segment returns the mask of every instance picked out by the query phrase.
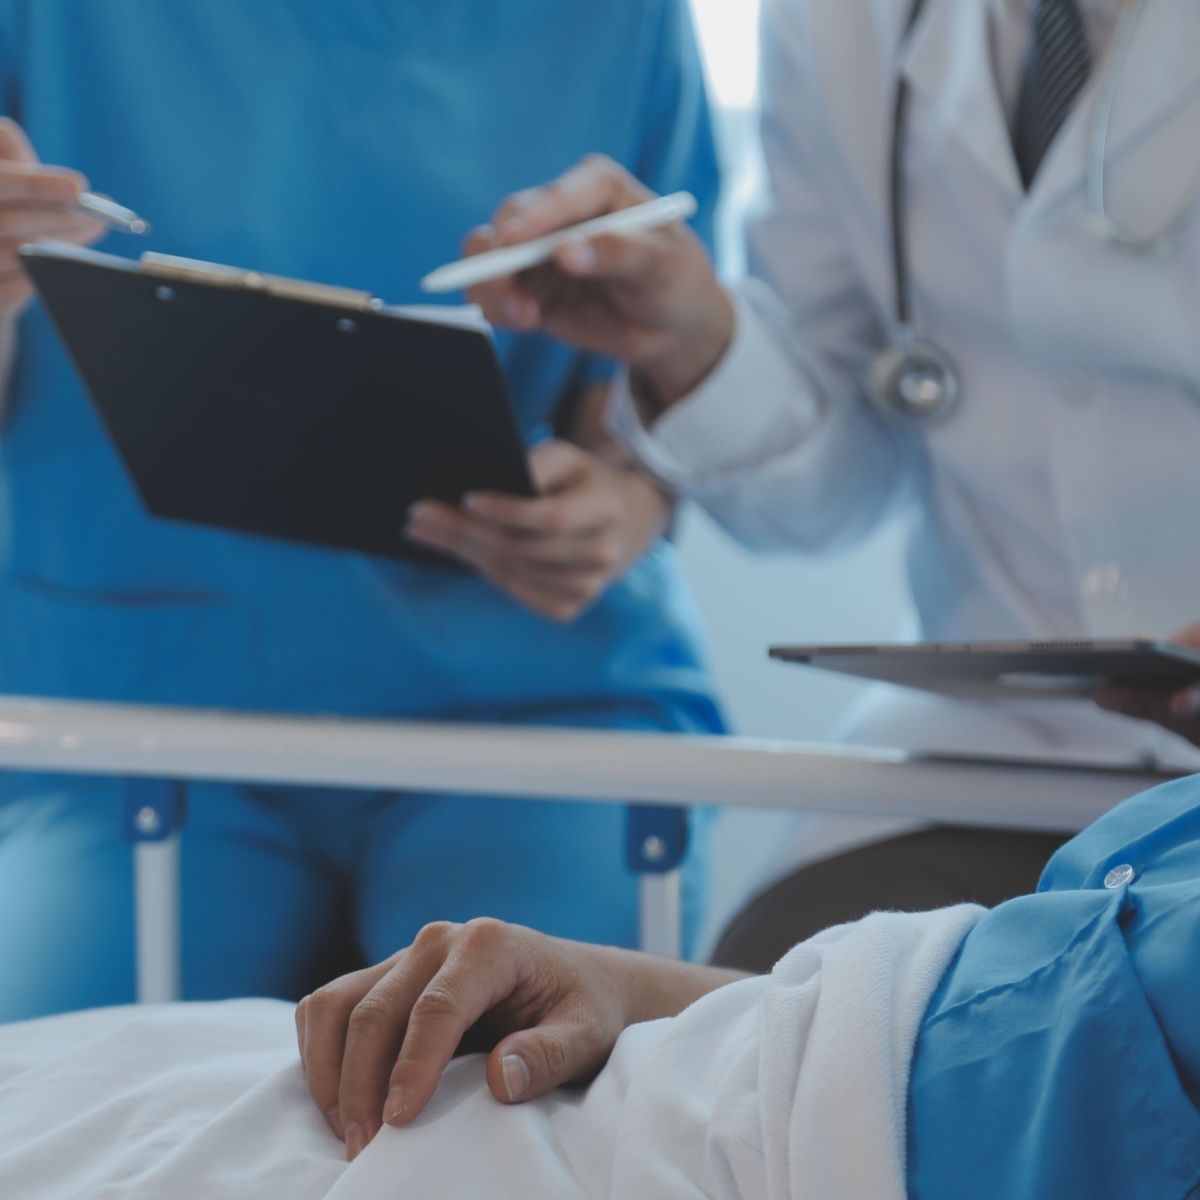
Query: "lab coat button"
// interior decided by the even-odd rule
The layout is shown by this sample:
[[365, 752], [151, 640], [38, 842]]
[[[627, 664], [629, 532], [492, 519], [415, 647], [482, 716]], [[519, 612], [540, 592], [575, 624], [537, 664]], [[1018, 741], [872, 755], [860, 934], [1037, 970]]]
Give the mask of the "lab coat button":
[[1134, 868], [1128, 864], [1121, 864], [1108, 872], [1104, 880], [1104, 887], [1109, 890], [1116, 890], [1129, 884], [1134, 880], [1136, 873]]

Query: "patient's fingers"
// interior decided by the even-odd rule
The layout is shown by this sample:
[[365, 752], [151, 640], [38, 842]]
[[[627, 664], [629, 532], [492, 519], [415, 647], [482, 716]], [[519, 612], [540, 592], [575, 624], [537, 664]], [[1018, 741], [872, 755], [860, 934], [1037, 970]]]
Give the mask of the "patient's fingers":
[[425, 926], [410, 949], [395, 960], [393, 966], [356, 1005], [348, 1018], [338, 1097], [338, 1110], [344, 1125], [348, 1157], [352, 1159], [372, 1140], [382, 1126], [390, 1074], [422, 995], [435, 984], [457, 925], [446, 922]]
[[350, 974], [324, 986], [302, 1000], [297, 1008], [296, 1021], [298, 1036], [301, 1040], [300, 1057], [311, 1095], [337, 1136], [344, 1139], [345, 1132], [338, 1108], [339, 1091], [347, 1026], [355, 1006], [388, 971], [394, 962], [394, 958], [375, 967]]
[[511, 994], [518, 978], [519, 962], [516, 954], [499, 952], [505, 932], [499, 922], [483, 919], [470, 922], [462, 931], [444, 967], [430, 981], [412, 1007], [402, 1047], [391, 1074], [383, 1115], [388, 1124], [407, 1125], [426, 1107], [465, 1033], [487, 1012]]
[[562, 1085], [591, 1078], [605, 1064], [618, 1031], [608, 1028], [595, 1016], [577, 1007], [571, 1010], [552, 1013], [534, 1029], [518, 1032], [502, 1040], [490, 1054], [487, 1065], [488, 1084], [494, 1096], [505, 1103], [518, 1103], [536, 1098]]

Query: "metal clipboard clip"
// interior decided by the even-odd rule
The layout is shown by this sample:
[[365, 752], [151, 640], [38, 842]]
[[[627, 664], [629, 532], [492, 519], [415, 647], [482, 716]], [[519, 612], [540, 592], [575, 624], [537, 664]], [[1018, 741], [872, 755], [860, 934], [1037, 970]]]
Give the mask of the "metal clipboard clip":
[[246, 289], [273, 296], [357, 311], [377, 311], [384, 307], [384, 302], [367, 292], [333, 285], [320, 284], [183, 257], [153, 252], [144, 252], [139, 260], [149, 273], [162, 278]]

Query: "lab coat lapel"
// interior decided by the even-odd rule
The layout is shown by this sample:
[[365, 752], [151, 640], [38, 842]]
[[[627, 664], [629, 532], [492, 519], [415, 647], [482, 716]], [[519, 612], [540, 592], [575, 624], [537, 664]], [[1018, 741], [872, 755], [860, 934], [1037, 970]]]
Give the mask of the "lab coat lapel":
[[989, 7], [980, 0], [930, 0], [901, 54], [900, 67], [914, 92], [922, 94], [932, 106], [935, 126], [954, 136], [988, 174], [1006, 191], [1019, 193], [1022, 189], [1003, 103], [998, 93], [991, 40]]
[[[1141, 0], [1143, 7], [1118, 83], [1105, 156], [1106, 166], [1111, 168], [1128, 152], [1145, 141], [1200, 85], [1200, 7], [1195, 0]], [[1096, 101], [1106, 81], [1106, 64], [1101, 62], [1084, 94], [1050, 149], [1031, 189], [1031, 202], [1038, 207], [1049, 206], [1085, 186], [1088, 161], [1088, 147]], [[1195, 149], [1200, 168], [1200, 147], [1185, 147], [1179, 151]]]

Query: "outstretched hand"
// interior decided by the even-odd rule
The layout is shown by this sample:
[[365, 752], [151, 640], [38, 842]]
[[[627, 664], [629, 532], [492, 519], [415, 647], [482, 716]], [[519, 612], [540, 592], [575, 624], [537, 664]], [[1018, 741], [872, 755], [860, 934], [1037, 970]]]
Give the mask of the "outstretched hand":
[[623, 1028], [633, 1023], [673, 1015], [704, 994], [740, 977], [734, 973], [660, 960], [632, 952], [565, 941], [485, 918], [462, 925], [443, 923], [426, 926], [411, 945], [377, 966], [344, 976], [303, 999], [295, 1011], [300, 1057], [312, 1096], [353, 1160], [385, 1123], [400, 1127], [414, 1120], [428, 1104], [448, 1063], [462, 1047], [487, 1049], [486, 1083], [496, 1099], [507, 1104], [532, 1099], [562, 1084], [587, 1080], [603, 1066]]
[[[607, 234], [565, 244], [546, 265], [471, 288], [469, 296], [493, 323], [524, 331], [541, 330], [572, 345], [625, 361], [664, 407], [680, 399], [700, 383], [724, 354], [733, 336], [734, 312], [731, 300], [717, 279], [703, 244], [686, 225], [676, 224], [639, 233]], [[514, 245], [647, 201], [654, 195], [615, 161], [593, 154], [552, 182], [508, 197], [489, 223], [471, 232], [463, 248], [467, 256]]]

